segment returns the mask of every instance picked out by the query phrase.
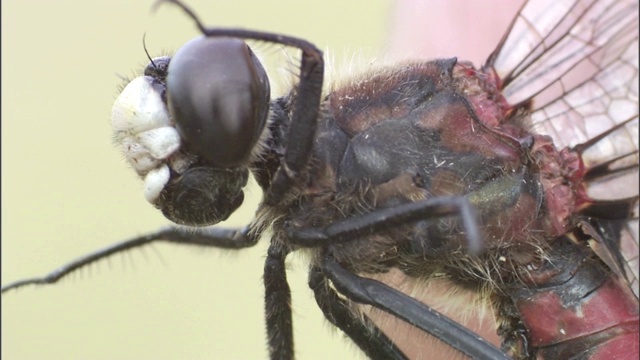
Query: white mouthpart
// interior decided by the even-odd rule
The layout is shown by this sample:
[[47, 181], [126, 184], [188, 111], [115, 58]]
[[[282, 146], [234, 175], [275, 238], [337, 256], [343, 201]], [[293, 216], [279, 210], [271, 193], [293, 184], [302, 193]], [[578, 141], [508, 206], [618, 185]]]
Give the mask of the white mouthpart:
[[146, 76], [141, 76], [133, 80], [125, 87], [116, 100], [112, 109], [112, 127], [117, 140], [121, 136], [135, 135], [146, 130], [154, 129], [166, 126], [171, 126], [171, 122], [166, 107], [161, 98], [161, 95], [152, 87], [153, 78]]
[[151, 203], [154, 203], [158, 198], [162, 190], [169, 180], [170, 176], [170, 172], [167, 165], [163, 165], [155, 169], [148, 172], [144, 179], [144, 195], [145, 199]]
[[161, 97], [159, 84], [154, 87], [154, 79], [147, 76], [141, 76], [131, 81], [123, 90], [117, 98], [112, 109], [112, 128], [115, 141], [122, 146], [122, 150], [125, 157], [140, 177], [144, 178], [144, 196], [151, 203], [155, 203], [162, 190], [170, 178], [170, 164], [180, 164], [178, 174], [192, 163], [193, 159], [186, 155], [179, 152], [181, 141], [179, 134], [171, 121], [167, 108]]

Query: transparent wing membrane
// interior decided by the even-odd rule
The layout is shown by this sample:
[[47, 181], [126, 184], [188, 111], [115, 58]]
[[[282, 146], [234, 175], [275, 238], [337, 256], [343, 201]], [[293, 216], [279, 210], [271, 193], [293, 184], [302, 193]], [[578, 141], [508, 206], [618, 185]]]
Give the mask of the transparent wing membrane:
[[502, 80], [503, 92], [509, 103], [515, 105], [531, 101], [534, 131], [551, 136], [558, 148], [580, 146], [617, 126], [616, 130], [597, 140], [591, 142], [580, 151], [588, 169], [598, 170], [598, 176], [588, 180], [588, 194], [596, 200], [609, 200], [636, 197], [634, 217], [623, 226], [618, 250], [627, 263], [625, 272], [633, 290], [638, 294], [638, 167], [638, 1], [554, 0], [528, 1], [520, 11], [501, 43], [487, 61], [487, 67], [493, 67]]

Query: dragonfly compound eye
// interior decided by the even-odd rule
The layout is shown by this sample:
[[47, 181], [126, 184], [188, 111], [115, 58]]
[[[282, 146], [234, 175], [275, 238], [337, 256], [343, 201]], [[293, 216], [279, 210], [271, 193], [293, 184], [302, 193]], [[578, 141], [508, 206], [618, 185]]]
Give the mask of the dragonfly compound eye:
[[192, 40], [179, 49], [169, 64], [167, 79], [167, 101], [169, 110], [179, 132], [189, 150], [211, 165], [221, 168], [230, 168], [246, 163], [266, 123], [269, 107], [270, 88], [266, 72], [249, 47], [241, 40], [229, 38], [213, 38], [199, 37]]

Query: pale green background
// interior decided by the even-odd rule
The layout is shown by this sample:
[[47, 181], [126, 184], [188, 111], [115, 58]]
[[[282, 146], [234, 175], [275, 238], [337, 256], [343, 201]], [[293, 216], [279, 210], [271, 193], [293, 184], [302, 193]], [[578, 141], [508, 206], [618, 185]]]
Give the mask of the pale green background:
[[[154, 229], [168, 222], [142, 198], [141, 185], [111, 142], [110, 113], [119, 80], [116, 74], [129, 75], [146, 61], [141, 42], [143, 33], [147, 33], [147, 45], [151, 53], [174, 49], [197, 34], [193, 24], [175, 8], [163, 5], [155, 15], [149, 12], [152, 1], [2, 1], [2, 283], [47, 273], [71, 259], [130, 236]], [[2, 297], [2, 359], [266, 359], [261, 276], [265, 251], [264, 243], [236, 254], [214, 250], [162, 244], [103, 261], [51, 287], [25, 288]], [[329, 46], [336, 57], [353, 50], [370, 57], [380, 52], [388, 24], [389, 1], [193, 1], [188, 2], [208, 24], [248, 27], [297, 35], [315, 43], [322, 48]], [[327, 325], [306, 286], [306, 267], [294, 261], [291, 266], [295, 315], [296, 347], [299, 359], [358, 358], [358, 351]], [[245, 213], [232, 221], [240, 225], [251, 215]], [[256, 190], [247, 195], [257, 200], [260, 193]]]

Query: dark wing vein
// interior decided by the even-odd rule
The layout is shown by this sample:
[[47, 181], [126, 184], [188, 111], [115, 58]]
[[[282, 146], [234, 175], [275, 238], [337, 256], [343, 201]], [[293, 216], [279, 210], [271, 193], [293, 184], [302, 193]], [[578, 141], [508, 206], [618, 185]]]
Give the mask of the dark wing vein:
[[[515, 106], [532, 100], [532, 122], [535, 131], [552, 137], [559, 148], [574, 146], [585, 142], [623, 122], [628, 122], [586, 150], [583, 155], [586, 165], [592, 168], [601, 164], [611, 163], [611, 169], [630, 169], [630, 171], [611, 171], [612, 175], [589, 184], [589, 194], [595, 199], [617, 199], [638, 195], [638, 166], [638, 0], [539, 0], [528, 2], [520, 11], [509, 32], [489, 58], [485, 66], [493, 68], [502, 80], [503, 92], [508, 102]], [[638, 296], [638, 208], [636, 203], [635, 218], [624, 224], [620, 237], [618, 251], [626, 261], [626, 274], [634, 291]]]

